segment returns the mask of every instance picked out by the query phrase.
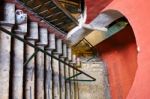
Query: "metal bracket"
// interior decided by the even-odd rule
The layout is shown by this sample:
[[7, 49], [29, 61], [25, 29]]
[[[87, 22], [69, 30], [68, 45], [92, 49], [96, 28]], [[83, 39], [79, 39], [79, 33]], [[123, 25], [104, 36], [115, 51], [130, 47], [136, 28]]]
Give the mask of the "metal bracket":
[[91, 82], [96, 80], [88, 80], [76, 79], [74, 79], [69, 81], [72, 81], [77, 82], [75, 81], [80, 82], [78, 81], [83, 82]]
[[82, 73], [78, 73], [74, 75], [65, 79], [66, 81], [70, 80], [70, 79], [75, 77], [81, 74]]
[[65, 79], [67, 81], [83, 81], [87, 82], [91, 81], [95, 81], [95, 79], [88, 80], [84, 79], [86, 80], [78, 79], [71, 79], [74, 78], [82, 74], [83, 73], [78, 73], [76, 74], [75, 74], [72, 76]]
[[31, 60], [37, 53], [39, 50], [36, 50], [30, 57], [24, 64], [24, 66], [28, 64]]

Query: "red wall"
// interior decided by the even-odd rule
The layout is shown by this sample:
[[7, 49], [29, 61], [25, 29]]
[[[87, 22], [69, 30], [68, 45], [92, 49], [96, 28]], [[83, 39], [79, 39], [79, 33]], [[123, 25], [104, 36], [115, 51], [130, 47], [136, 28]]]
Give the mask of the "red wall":
[[138, 66], [133, 84], [131, 88], [127, 97], [127, 99], [150, 99], [149, 94], [150, 96], [150, 45], [149, 47], [150, 39], [150, 0], [145, 1], [141, 0], [115, 0], [104, 10], [115, 10], [123, 14], [128, 20], [133, 29], [137, 44], [137, 45], [140, 50], [140, 51], [138, 54], [137, 60]]
[[126, 28], [121, 31], [110, 38], [104, 41], [98, 45], [97, 44], [97, 49], [100, 54], [106, 63], [108, 67], [108, 70], [110, 85], [112, 99], [126, 99], [126, 97], [128, 94], [134, 80], [135, 75], [137, 67], [137, 52], [136, 48], [137, 48], [135, 39], [134, 34], [130, 26], [127, 26]]
[[[114, 10], [119, 12], [123, 14], [128, 20], [134, 32], [135, 37], [136, 39], [137, 45], [140, 50], [140, 51], [138, 54], [137, 60], [138, 66], [135, 76], [135, 78], [132, 86], [127, 97], [127, 99], [150, 99], [149, 97], [150, 93], [150, 44], [149, 46], [150, 42], [150, 0], [145, 0], [147, 1], [141, 0], [114, 0], [102, 11], [110, 10]], [[92, 0], [90, 1], [93, 2]], [[97, 9], [99, 8], [94, 8]], [[99, 7], [98, 5], [97, 7]], [[99, 12], [101, 12], [100, 10]]]
[[102, 9], [103, 9], [114, 0], [85, 0], [85, 1], [87, 8], [87, 18], [86, 23], [90, 23], [98, 14], [99, 16], [100, 11], [102, 11]]

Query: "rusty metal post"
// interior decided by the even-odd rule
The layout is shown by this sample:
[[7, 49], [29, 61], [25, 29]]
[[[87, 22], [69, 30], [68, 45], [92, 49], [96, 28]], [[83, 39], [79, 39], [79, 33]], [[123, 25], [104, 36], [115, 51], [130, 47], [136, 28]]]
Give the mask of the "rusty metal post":
[[[70, 81], [71, 93], [71, 99], [74, 99], [74, 82]], [[74, 70], [70, 68], [70, 76], [73, 76], [74, 74]], [[71, 64], [73, 65], [72, 62]]]
[[[74, 63], [74, 65], [76, 68], [81, 65], [80, 62], [81, 62], [79, 56], [78, 58], [75, 54], [73, 57]], [[76, 99], [80, 98], [78, 97], [79, 95], [78, 82], [76, 82], [78, 81], [74, 82], [74, 88], [75, 86], [74, 90], [75, 94], [75, 99]], [[74, 72], [74, 75], [78, 73], [75, 69], [73, 72]], [[78, 79], [78, 76], [76, 76], [75, 79]]]
[[[67, 62], [68, 55], [67, 48], [67, 44], [63, 44], [63, 56], [62, 57], [66, 58], [63, 60]], [[68, 85], [66, 81], [67, 80], [63, 81], [65, 82], [65, 99], [69, 99], [68, 90], [67, 91], [68, 87], [67, 85]], [[66, 79], [68, 76], [68, 65], [67, 67], [64, 63], [64, 79]]]
[[[25, 57], [26, 61], [25, 59], [26, 63], [28, 60], [30, 61], [25, 65], [25, 99], [35, 99], [35, 56], [33, 56], [33, 58], [31, 60], [29, 60], [32, 55], [33, 55], [34, 52], [35, 54], [35, 48], [32, 47], [28, 45], [25, 45]], [[38, 39], [38, 23], [36, 22], [30, 22], [30, 27], [28, 28], [30, 28], [28, 33], [29, 33], [26, 38], [28, 41], [29, 42], [33, 44], [34, 45], [35, 45], [35, 41], [39, 40]]]
[[[75, 81], [72, 82], [71, 80], [71, 91], [72, 99], [78, 99], [78, 95], [77, 97], [78, 94], [77, 91], [78, 93], [77, 88], [77, 83], [79, 82], [73, 82]], [[70, 62], [73, 66], [77, 66], [78, 65], [80, 60], [79, 61], [79, 57], [78, 59], [75, 54], [73, 54], [72, 57], [72, 61]], [[76, 74], [77, 74], [76, 70], [71, 69], [70, 71], [71, 75], [72, 76]], [[77, 77], [74, 77], [74, 79], [77, 79]], [[77, 61], [78, 60], [78, 63]]]
[[[46, 56], [46, 70], [45, 68], [46, 72], [46, 76], [45, 79], [46, 77], [45, 84], [45, 89], [46, 99], [52, 99], [52, 72], [51, 61], [51, 57], [50, 56]], [[51, 50], [47, 50], [47, 52], [51, 54]]]
[[[71, 82], [69, 81], [67, 81], [66, 84], [67, 98], [68, 99], [72, 99], [71, 94]], [[67, 48], [67, 58], [66, 62], [69, 63], [70, 63], [70, 62], [72, 59], [72, 52], [71, 48]], [[70, 77], [70, 68], [66, 67], [66, 78]]]
[[[13, 80], [12, 85], [12, 99], [22, 99], [23, 97], [23, 71], [24, 55], [24, 43], [17, 39], [13, 38], [13, 57], [12, 55], [13, 59], [13, 76], [12, 80], [13, 78], [12, 82]], [[17, 29], [15, 31], [16, 35], [22, 38], [24, 38], [24, 36], [27, 32], [27, 14], [24, 14], [22, 10], [16, 10], [16, 19]]]
[[[60, 63], [60, 87], [61, 85], [60, 89], [61, 95], [61, 99], [65, 99], [65, 84], [64, 71], [64, 64], [62, 63]], [[64, 58], [62, 57], [59, 58], [64, 61]]]
[[[73, 93], [73, 89], [71, 88], [73, 88], [72, 83], [73, 82], [69, 81], [70, 91], [70, 99], [74, 99]], [[72, 59], [72, 49], [70, 48], [68, 48], [68, 55], [69, 63], [71, 63]], [[69, 77], [73, 75], [73, 73], [72, 70], [73, 72], [72, 68], [68, 68], [69, 73]]]
[[[79, 99], [79, 89], [78, 82], [75, 82], [75, 89], [76, 95], [76, 99]], [[76, 66], [80, 66], [81, 64], [80, 58], [78, 57], [77, 56], [76, 62]], [[77, 74], [77, 71], [75, 69], [75, 74]], [[77, 79], [78, 79], [78, 75], [77, 77], [74, 78]]]
[[[66, 83], [65, 82], [66, 86], [66, 99], [71, 99], [70, 92], [71, 94], [70, 89], [70, 82], [69, 81], [65, 81]], [[65, 66], [65, 72], [66, 70], [65, 74], [66, 78], [70, 77], [69, 71], [69, 67]], [[68, 59], [67, 61], [66, 59], [66, 63], [69, 63]]]
[[[75, 82], [75, 86], [76, 98], [74, 99], [79, 99], [79, 89], [78, 82]], [[75, 71], [75, 74], [77, 74], [77, 71]], [[75, 79], [78, 79], [78, 77], [75, 77]]]
[[[9, 79], [10, 67], [10, 59], [11, 43], [11, 38], [8, 34], [4, 33], [1, 30], [0, 33], [0, 99], [9, 99], [9, 81], [10, 77]], [[2, 27], [8, 30], [9, 31], [13, 30], [12, 29], [12, 27], [15, 23], [15, 4], [9, 3], [5, 3], [4, 8], [4, 21], [0, 21], [1, 27]]]
[[[54, 83], [53, 84], [54, 88], [53, 92], [54, 90], [54, 99], [59, 99], [60, 98], [59, 85], [59, 61], [55, 59], [53, 59], [52, 62], [53, 72], [54, 70], [53, 75], [54, 73], [53, 77], [53, 81]], [[58, 58], [60, 56], [57, 54], [53, 55]]]
[[[53, 89], [52, 86], [53, 88], [52, 84], [53, 86], [52, 81], [52, 63], [51, 65], [52, 61], [52, 58], [51, 57], [47, 55], [46, 58], [46, 68], [45, 66], [46, 70], [45, 68], [46, 72], [46, 75], [45, 88], [46, 99], [53, 99]], [[55, 38], [54, 40], [55, 36], [54, 34], [50, 34], [49, 32], [48, 39], [48, 46], [46, 48], [47, 52], [51, 54], [52, 54], [52, 52], [55, 48]]]
[[[36, 99], [44, 99], [44, 53], [40, 52], [38, 52], [36, 58]], [[38, 47], [44, 50], [44, 48], [48, 43], [48, 33], [47, 28], [40, 28], [39, 31], [39, 37], [40, 39], [38, 43], [37, 44]]]
[[[76, 85], [75, 87], [76, 82], [71, 82], [72, 86], [72, 94], [73, 98], [71, 99], [76, 99], [76, 90], [75, 89]], [[75, 66], [77, 61], [76, 60], [76, 55], [74, 53], [72, 56], [72, 65]], [[71, 70], [73, 75], [75, 75], [75, 70], [71, 69], [73, 70]]]
[[[64, 63], [60, 63], [60, 76], [61, 74], [60, 78], [61, 84], [60, 82], [61, 86], [61, 90], [60, 88], [61, 94], [61, 99], [65, 99], [65, 93], [66, 95], [65, 88], [65, 64]], [[67, 52], [67, 47], [65, 43], [61, 44], [63, 45], [62, 49], [63, 47], [63, 53], [60, 59], [64, 61], [65, 61], [65, 58], [67, 58], [67, 54], [66, 50]]]
[[[59, 60], [53, 59], [52, 61], [53, 65], [52, 63], [54, 74], [54, 99], [60, 99], [61, 98], [60, 95], [61, 94], [60, 89], [60, 81], [59, 76], [60, 78], [59, 68], [60, 64], [59, 66]], [[57, 39], [56, 42], [56, 51], [54, 52], [53, 53], [54, 56], [58, 58], [60, 57], [58, 56], [62, 54], [62, 40], [61, 39]]]

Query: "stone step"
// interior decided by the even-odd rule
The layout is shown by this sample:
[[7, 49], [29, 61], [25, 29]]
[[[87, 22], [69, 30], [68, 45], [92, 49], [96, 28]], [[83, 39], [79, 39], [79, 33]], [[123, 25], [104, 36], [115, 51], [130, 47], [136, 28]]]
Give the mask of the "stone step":
[[[30, 46], [19, 40], [10, 36], [5, 33], [1, 31], [0, 32], [0, 84], [3, 86], [0, 86], [1, 91], [0, 92], [0, 99], [9, 99], [7, 98], [11, 97], [14, 99], [23, 99], [21, 98], [30, 99], [35, 99], [33, 98], [40, 99], [79, 99], [75, 97], [77, 96], [76, 90], [78, 90], [74, 82], [66, 82], [65, 79], [75, 74], [76, 71], [75, 71], [59, 61]], [[68, 45], [60, 38], [56, 37], [55, 33], [49, 33], [49, 31], [44, 27], [40, 24], [38, 22], [27, 19], [27, 14], [25, 14], [22, 10], [18, 9], [15, 8], [15, 4], [7, 3], [4, 6], [4, 16], [5, 16], [3, 21], [0, 21], [1, 26], [11, 32], [15, 33], [15, 35], [23, 39], [33, 45], [45, 51], [54, 56], [75, 66], [77, 62], [77, 60], [76, 56], [72, 53], [72, 49], [68, 47]], [[13, 29], [12, 30], [13, 25], [15, 25]]]

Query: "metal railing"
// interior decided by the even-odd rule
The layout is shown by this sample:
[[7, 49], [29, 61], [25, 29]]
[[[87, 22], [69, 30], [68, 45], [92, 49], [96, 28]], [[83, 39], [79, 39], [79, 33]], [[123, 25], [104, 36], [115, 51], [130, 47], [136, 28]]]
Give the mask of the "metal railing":
[[[66, 66], [67, 66], [73, 69], [74, 70], [78, 71], [79, 73], [76, 74], [66, 79], [67, 82], [68, 80], [71, 81], [96, 81], [96, 79], [88, 74], [82, 71], [77, 68], [74, 68], [76, 67], [72, 65], [68, 63], [67, 63], [64, 61], [56, 57], [44, 50], [38, 47], [31, 43], [20, 37], [16, 35], [14, 34], [16, 33], [11, 32], [6, 29], [2, 27], [0, 27], [0, 30], [9, 35], [15, 38], [16, 39], [17, 39], [32, 47], [36, 49], [36, 50], [24, 64], [24, 65], [28, 64], [28, 63], [37, 53], [38, 52], [40, 51], [45, 54], [59, 61], [60, 62], [64, 63], [65, 65]], [[91, 78], [87, 80], [77, 79], [70, 79], [75, 77], [81, 74], [83, 74], [89, 78]]]

